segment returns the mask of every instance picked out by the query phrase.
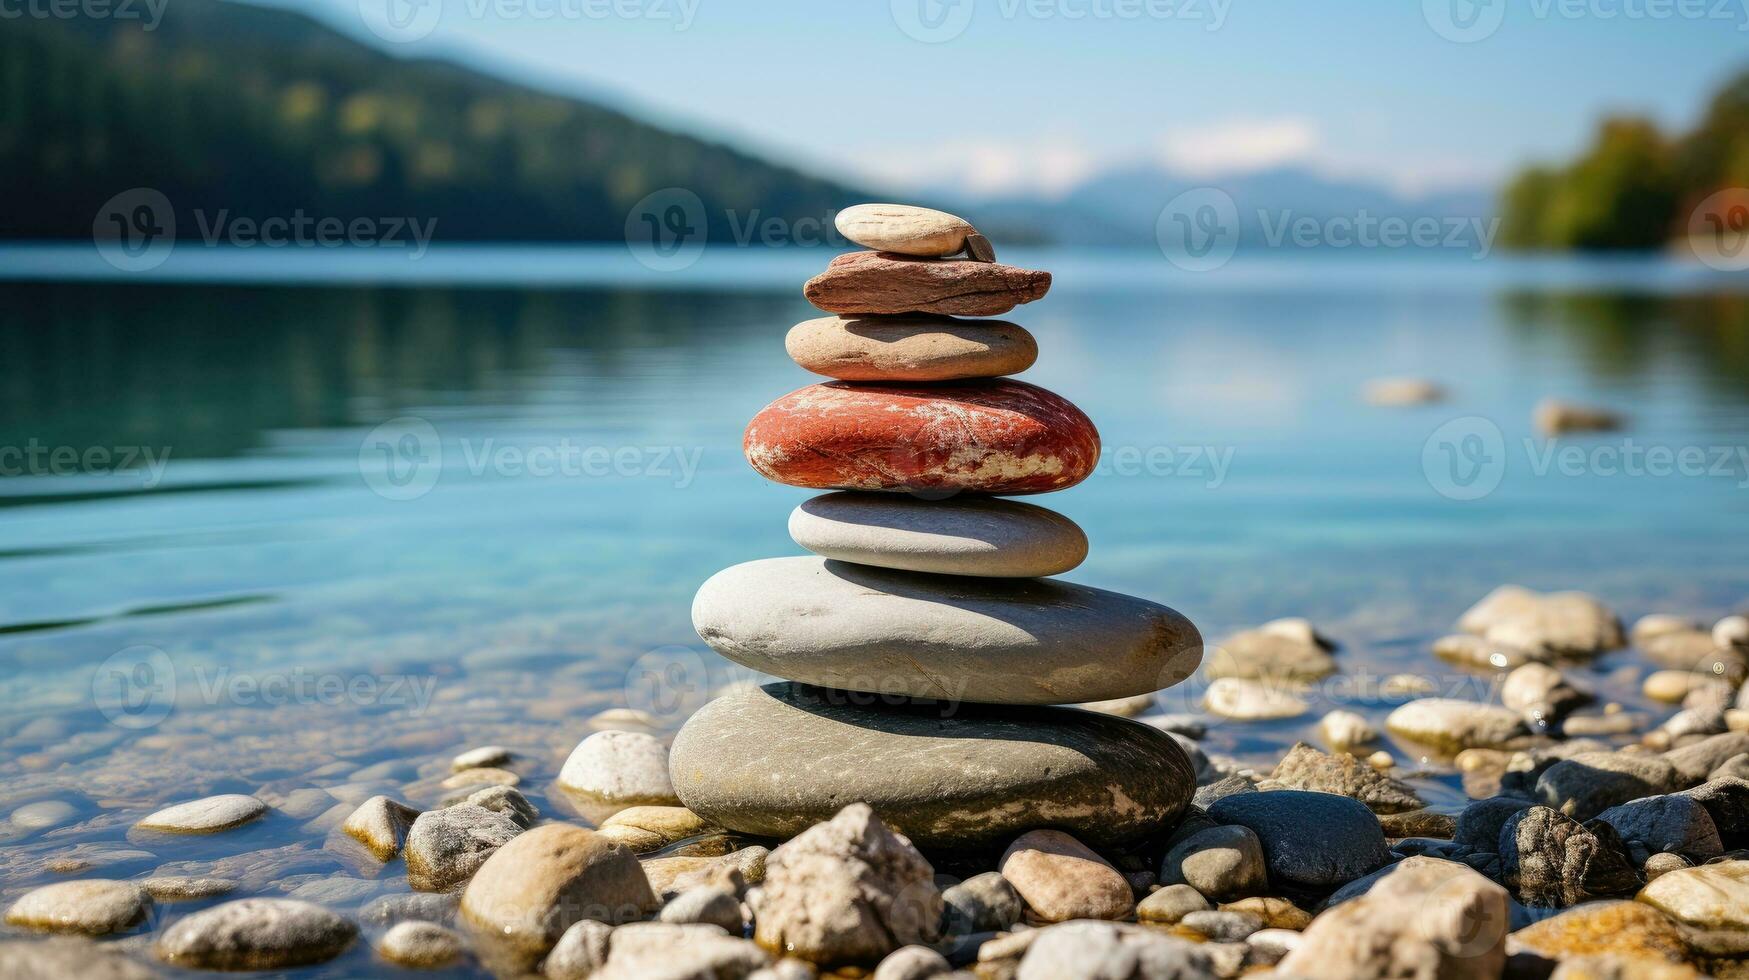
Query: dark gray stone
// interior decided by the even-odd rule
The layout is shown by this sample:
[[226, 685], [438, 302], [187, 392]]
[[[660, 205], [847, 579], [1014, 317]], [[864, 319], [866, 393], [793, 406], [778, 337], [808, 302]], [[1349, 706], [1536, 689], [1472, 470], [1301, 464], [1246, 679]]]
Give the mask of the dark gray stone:
[[1672, 792], [1682, 787], [1674, 765], [1658, 756], [1617, 753], [1583, 753], [1557, 763], [1544, 772], [1537, 782], [1537, 797], [1539, 802], [1577, 820], [1587, 820], [1610, 807], [1636, 799]]
[[1648, 853], [1670, 853], [1679, 854], [1697, 864], [1723, 854], [1724, 847], [1714, 821], [1704, 806], [1692, 797], [1677, 795], [1663, 795], [1636, 800], [1606, 810], [1594, 819], [1611, 825], [1629, 846], [1639, 845]]
[[1190, 764], [1170, 736], [1147, 725], [1100, 713], [1064, 708], [904, 702], [870, 705], [871, 696], [780, 682], [718, 698], [696, 713], [675, 739], [670, 755], [673, 786], [688, 809], [724, 827], [758, 836], [789, 837], [831, 817], [849, 801], [866, 802], [888, 824], [921, 846], [951, 847], [989, 844], [1035, 827], [1057, 827], [1095, 845], [1120, 844], [1161, 830], [1183, 814], [1195, 786]]
[[1500, 832], [1507, 820], [1515, 814], [1534, 805], [1531, 801], [1512, 797], [1498, 796], [1473, 802], [1460, 815], [1453, 838], [1457, 843], [1491, 851], [1496, 850], [1500, 837]]
[[1696, 800], [1708, 811], [1725, 847], [1734, 849], [1749, 846], [1749, 780], [1725, 776], [1676, 794]]
[[1290, 790], [1229, 796], [1210, 807], [1209, 816], [1220, 823], [1242, 825], [1256, 834], [1262, 844], [1272, 882], [1311, 888], [1325, 888], [1345, 884], [1390, 862], [1391, 856], [1376, 818], [1366, 806], [1346, 796]]
[[1024, 912], [1024, 902], [1001, 873], [992, 871], [977, 875], [944, 890], [941, 895], [946, 908], [948, 932], [955, 936], [981, 932], [1006, 930], [1021, 918]]

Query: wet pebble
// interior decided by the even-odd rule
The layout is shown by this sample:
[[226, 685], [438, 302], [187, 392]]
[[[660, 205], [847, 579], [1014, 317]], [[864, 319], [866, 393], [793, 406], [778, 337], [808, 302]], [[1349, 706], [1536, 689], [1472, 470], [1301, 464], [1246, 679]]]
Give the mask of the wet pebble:
[[1004, 930], [1021, 920], [1025, 905], [1020, 896], [1000, 873], [992, 871], [979, 874], [942, 891], [950, 931], [957, 935]]
[[44, 800], [20, 806], [11, 812], [9, 819], [12, 825], [19, 828], [30, 830], [38, 830], [58, 826], [72, 820], [77, 815], [77, 809], [69, 802], [62, 800]]
[[135, 824], [136, 829], [182, 834], [203, 834], [219, 832], [243, 825], [263, 816], [268, 810], [266, 804], [251, 796], [236, 794], [224, 794], [183, 803], [157, 811]]
[[591, 735], [580, 742], [564, 763], [558, 780], [561, 787], [573, 794], [590, 818], [599, 821], [619, 810], [638, 805], [679, 806], [680, 801], [669, 778], [668, 749], [654, 736], [638, 732], [604, 731]]
[[138, 884], [101, 879], [86, 879], [54, 883], [39, 887], [23, 895], [6, 911], [5, 920], [8, 924], [36, 930], [101, 935], [122, 931], [135, 925], [144, 919], [152, 904], [150, 896]]
[[509, 749], [499, 745], [488, 745], [471, 749], [455, 756], [451, 762], [452, 772], [461, 772], [470, 769], [492, 767], [502, 767], [512, 759], [512, 754]]
[[1013, 842], [1001, 858], [999, 869], [1035, 917], [1052, 923], [1078, 919], [1120, 919], [1129, 916], [1134, 906], [1132, 891], [1127, 881], [1111, 864], [1070, 835], [1055, 830], [1037, 830], [1022, 835]]
[[219, 970], [270, 970], [327, 962], [349, 947], [358, 934], [355, 924], [316, 904], [289, 899], [245, 898], [194, 913], [179, 920], [164, 931], [156, 946], [160, 957], [175, 966]]
[[155, 900], [163, 902], [190, 901], [223, 896], [237, 890], [238, 882], [229, 879], [212, 877], [186, 876], [155, 876], [144, 880], [139, 883]]
[[481, 865], [464, 892], [461, 905], [462, 918], [493, 935], [495, 940], [529, 951], [545, 953], [576, 920], [594, 919], [616, 924], [641, 919], [659, 907], [636, 857], [625, 847], [586, 829], [566, 824], [547, 824], [528, 831], [499, 846]]
[[404, 841], [404, 853], [409, 881], [420, 890], [440, 891], [466, 880], [499, 848], [523, 832], [523, 825], [508, 815], [469, 804], [424, 812], [413, 823]]
[[687, 890], [674, 897], [663, 906], [658, 917], [660, 921], [672, 923], [700, 923], [717, 925], [732, 934], [739, 935], [743, 929], [744, 918], [740, 900], [734, 888], [724, 885], [708, 885]]
[[1290, 718], [1305, 714], [1311, 709], [1305, 700], [1281, 686], [1233, 677], [1225, 677], [1213, 681], [1204, 693], [1203, 706], [1209, 713], [1225, 718], [1244, 721]]
[[1262, 846], [1271, 882], [1313, 888], [1329, 888], [1349, 882], [1385, 865], [1391, 858], [1377, 820], [1363, 804], [1343, 796], [1288, 790], [1235, 795], [1215, 803], [1208, 815], [1219, 823], [1241, 825], [1256, 834]]
[[1527, 733], [1519, 714], [1504, 707], [1450, 699], [1429, 698], [1413, 701], [1394, 710], [1387, 718], [1386, 727], [1394, 734], [1407, 740], [1431, 746], [1453, 754], [1464, 749], [1506, 746]]
[[1260, 893], [1268, 887], [1267, 870], [1261, 843], [1252, 831], [1242, 826], [1216, 826], [1193, 834], [1172, 847], [1162, 860], [1159, 877], [1162, 884], [1188, 884], [1204, 896], [1218, 900], [1230, 900]]
[[342, 825], [343, 832], [364, 844], [379, 861], [387, 861], [400, 853], [408, 832], [419, 816], [419, 812], [382, 794], [368, 799], [350, 814]]
[[405, 921], [393, 926], [382, 936], [377, 948], [382, 958], [407, 967], [426, 969], [438, 969], [459, 962], [466, 954], [466, 943], [458, 933], [441, 925], [422, 921]]

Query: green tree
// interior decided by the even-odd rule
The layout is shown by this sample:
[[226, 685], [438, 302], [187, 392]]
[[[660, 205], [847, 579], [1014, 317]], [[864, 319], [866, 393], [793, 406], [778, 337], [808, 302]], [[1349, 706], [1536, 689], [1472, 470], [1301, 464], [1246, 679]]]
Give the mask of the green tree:
[[1553, 246], [1547, 227], [1550, 206], [1558, 186], [1559, 176], [1554, 170], [1533, 166], [1523, 171], [1508, 184], [1503, 194], [1501, 240], [1507, 248], [1535, 249]]
[[1569, 170], [1550, 203], [1547, 218], [1548, 234], [1555, 245], [1583, 250], [1656, 249], [1670, 238], [1677, 197], [1670, 147], [1650, 121], [1623, 117], [1604, 121], [1593, 149]]

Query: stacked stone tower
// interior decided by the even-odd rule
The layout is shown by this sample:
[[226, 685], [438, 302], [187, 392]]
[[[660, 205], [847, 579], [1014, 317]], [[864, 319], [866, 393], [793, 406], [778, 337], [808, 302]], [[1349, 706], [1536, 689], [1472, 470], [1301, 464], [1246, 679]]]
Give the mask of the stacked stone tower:
[[828, 316], [798, 324], [787, 336], [788, 353], [802, 367], [833, 380], [786, 394], [760, 412], [745, 430], [744, 451], [754, 468], [777, 483], [829, 491], [804, 502], [790, 515], [789, 533], [813, 555], [751, 561], [717, 573], [697, 593], [692, 614], [699, 636], [729, 660], [788, 681], [732, 693], [703, 707], [675, 738], [670, 767], [677, 793], [690, 809], [732, 830], [785, 838], [859, 800], [919, 845], [948, 848], [988, 846], [1029, 829], [1053, 826], [1095, 843], [1122, 843], [1176, 820], [1194, 789], [1191, 765], [1170, 736], [1146, 725], [1091, 711], [1054, 707], [1147, 694], [1186, 679], [1201, 662], [1201, 637], [1187, 618], [1158, 603], [1049, 578], [1075, 568], [1088, 553], [1083, 530], [1060, 513], [1005, 497], [1066, 489], [1091, 475], [1099, 454], [1099, 433], [1079, 408], [1052, 392], [1008, 377], [1032, 366], [1039, 350], [1027, 329], [993, 317], [1046, 295], [1050, 274], [998, 264], [988, 241], [955, 215], [904, 205], [861, 205], [839, 213], [837, 228], [868, 250], [838, 256], [803, 291]]

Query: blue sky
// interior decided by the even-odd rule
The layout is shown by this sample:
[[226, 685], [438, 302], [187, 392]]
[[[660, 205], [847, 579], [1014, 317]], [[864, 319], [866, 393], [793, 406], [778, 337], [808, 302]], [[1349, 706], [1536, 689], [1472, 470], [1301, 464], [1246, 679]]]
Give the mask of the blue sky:
[[[895, 188], [944, 185], [970, 191], [1057, 191], [1100, 169], [1153, 160], [1190, 173], [1219, 173], [1292, 162], [1332, 174], [1378, 179], [1405, 191], [1494, 184], [1523, 161], [1567, 156], [1584, 144], [1601, 113], [1619, 110], [1647, 113], [1673, 128], [1693, 121], [1708, 94], [1735, 69], [1749, 67], [1749, 0], [1509, 0], [1219, 0], [294, 0], [364, 38], [408, 56], [450, 56], [608, 101], [666, 124], [711, 135], [815, 170]], [[385, 21], [386, 3], [435, 5], [395, 8], [399, 21]]]

